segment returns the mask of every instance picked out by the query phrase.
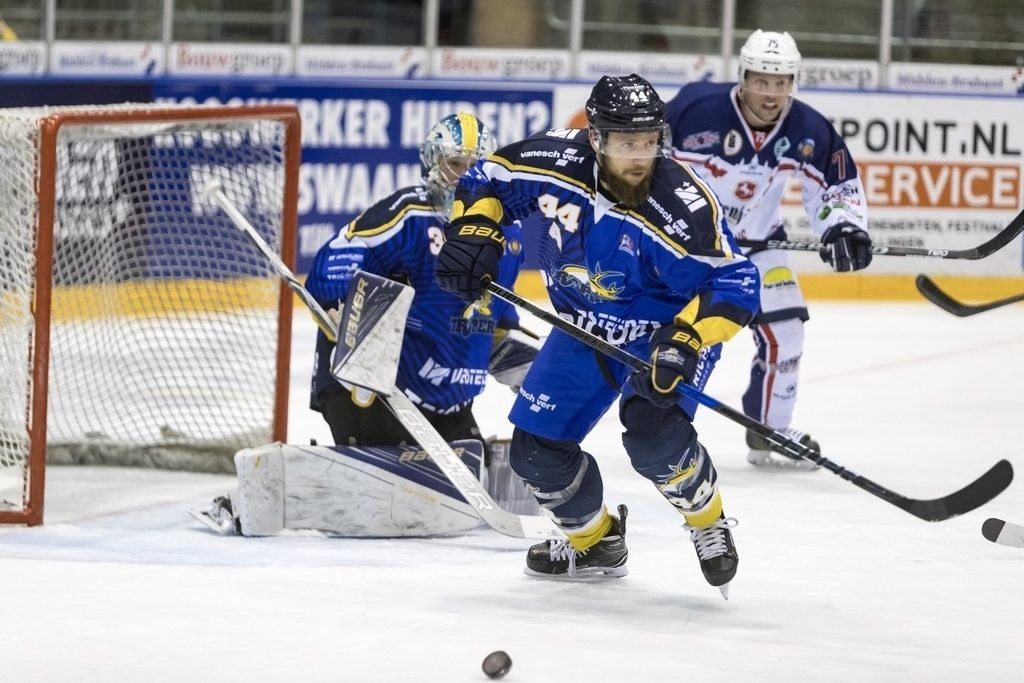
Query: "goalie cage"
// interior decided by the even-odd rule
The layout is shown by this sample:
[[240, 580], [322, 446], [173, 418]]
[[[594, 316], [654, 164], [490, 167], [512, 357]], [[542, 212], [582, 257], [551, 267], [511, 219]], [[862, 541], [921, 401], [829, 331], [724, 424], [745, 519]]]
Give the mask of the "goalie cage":
[[42, 523], [45, 464], [80, 462], [231, 472], [234, 451], [286, 438], [292, 296], [264, 257], [212, 202], [201, 199], [199, 189], [214, 179], [288, 264], [294, 260], [300, 140], [299, 115], [292, 105], [197, 106], [127, 105], [0, 110], [0, 201], [0, 368], [0, 523]]

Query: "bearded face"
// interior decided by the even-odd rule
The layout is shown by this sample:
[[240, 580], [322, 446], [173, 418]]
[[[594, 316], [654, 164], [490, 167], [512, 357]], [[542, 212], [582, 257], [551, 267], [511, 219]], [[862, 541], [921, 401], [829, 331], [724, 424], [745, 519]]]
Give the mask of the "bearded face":
[[630, 208], [637, 208], [649, 195], [653, 177], [654, 168], [662, 147], [660, 131], [629, 132], [613, 131], [605, 133], [603, 139], [596, 131], [592, 131], [591, 141], [597, 153], [599, 168], [599, 181], [616, 199], [620, 204]]
[[650, 193], [653, 177], [654, 159], [645, 160], [645, 164], [639, 168], [631, 164], [628, 168], [622, 169], [621, 161], [603, 154], [599, 154], [599, 180], [610, 193], [621, 204], [629, 208], [638, 208]]

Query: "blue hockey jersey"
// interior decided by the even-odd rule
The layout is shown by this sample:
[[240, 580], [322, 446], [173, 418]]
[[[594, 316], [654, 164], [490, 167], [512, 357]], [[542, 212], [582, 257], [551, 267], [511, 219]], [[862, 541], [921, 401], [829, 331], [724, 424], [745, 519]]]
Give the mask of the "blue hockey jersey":
[[722, 204], [732, 230], [738, 237], [757, 240], [785, 238], [780, 208], [789, 178], [795, 178], [801, 186], [803, 203], [813, 231], [819, 236], [836, 223], [849, 223], [867, 231], [867, 205], [856, 165], [840, 135], [824, 116], [805, 103], [794, 99], [790, 109], [767, 131], [753, 130], [743, 117], [736, 99], [737, 84], [698, 82], [685, 85], [668, 104], [666, 118], [671, 128], [675, 158], [689, 164], [714, 190]]
[[[416, 292], [408, 315], [398, 370], [397, 385], [420, 407], [435, 414], [455, 411], [479, 394], [484, 387], [495, 327], [510, 329], [519, 326], [516, 311], [507, 303], [495, 300], [487, 307], [467, 307], [458, 297], [440, 288], [434, 280], [436, 256], [444, 240], [444, 219], [431, 204], [426, 186], [403, 188], [372, 206], [340, 230], [318, 250], [305, 286], [324, 308], [335, 308], [344, 300], [351, 277], [359, 269], [411, 285]], [[310, 408], [319, 410], [318, 393], [335, 382], [329, 371], [332, 345], [321, 331], [318, 335]], [[516, 226], [509, 226], [506, 252], [500, 262], [499, 283], [512, 288], [521, 263], [522, 249]]]
[[676, 318], [694, 327], [706, 346], [727, 340], [749, 321], [758, 307], [759, 276], [754, 266], [740, 254], [727, 227], [719, 203], [705, 183], [692, 171], [668, 158], [659, 158], [650, 194], [638, 209], [626, 208], [598, 189], [596, 156], [583, 129], [563, 129], [544, 132], [500, 149], [461, 178], [453, 209], [453, 215], [484, 215], [500, 223], [526, 218], [523, 229], [539, 230], [538, 257], [551, 302], [562, 316], [611, 343], [624, 346]]

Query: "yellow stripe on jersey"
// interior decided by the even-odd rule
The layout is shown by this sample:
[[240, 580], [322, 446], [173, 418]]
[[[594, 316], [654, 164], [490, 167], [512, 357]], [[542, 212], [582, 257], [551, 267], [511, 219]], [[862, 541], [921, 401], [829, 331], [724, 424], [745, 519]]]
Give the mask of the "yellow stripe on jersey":
[[727, 318], [716, 316], [710, 316], [697, 320], [700, 304], [700, 297], [695, 297], [674, 319], [676, 323], [688, 325], [694, 329], [702, 340], [702, 346], [709, 346], [721, 342], [727, 341], [738, 333], [742, 326]]
[[685, 164], [680, 164], [684, 171], [688, 174], [695, 184], [703, 190], [708, 199], [708, 204], [711, 209], [715, 236], [714, 248], [723, 252], [729, 256], [733, 255], [727, 241], [723, 237], [721, 224], [722, 224], [721, 208], [717, 196], [709, 186], [690, 168]]
[[[633, 210], [627, 210], [624, 215], [634, 219], [651, 232], [657, 237], [659, 241], [670, 247], [682, 256], [686, 256], [690, 254], [683, 246], [657, 226], [646, 219], [645, 217]], [[613, 207], [612, 212], [616, 211]]]
[[533, 173], [552, 177], [574, 186], [583, 190], [592, 198], [595, 194], [595, 189], [586, 183], [570, 176], [565, 175], [552, 170], [540, 167], [523, 164], [513, 164], [509, 161], [495, 154], [488, 158], [489, 162], [497, 163], [512, 173], [523, 173], [521, 172]]
[[367, 227], [361, 227], [357, 229], [357, 225], [361, 216], [354, 220], [350, 223], [346, 232], [346, 237], [350, 239], [355, 236], [368, 237], [378, 235], [390, 229], [403, 220], [410, 211], [417, 210], [427, 211], [436, 213], [436, 208], [431, 205], [409, 204], [405, 206], [388, 221], [380, 225]]
[[473, 202], [467, 208], [461, 200], [456, 200], [453, 205], [451, 215], [452, 220], [466, 216], [482, 215], [501, 225], [504, 214], [504, 208], [499, 200], [495, 197], [485, 197]]
[[473, 115], [467, 112], [458, 112], [457, 117], [463, 132], [462, 147], [469, 149], [474, 149], [478, 147], [479, 143], [479, 130], [477, 124], [477, 118]]

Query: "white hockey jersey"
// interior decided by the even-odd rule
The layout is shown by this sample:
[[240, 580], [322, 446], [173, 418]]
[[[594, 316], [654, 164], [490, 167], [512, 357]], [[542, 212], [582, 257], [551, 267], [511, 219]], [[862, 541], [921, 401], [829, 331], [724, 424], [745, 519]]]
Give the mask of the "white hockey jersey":
[[802, 187], [802, 198], [813, 231], [819, 236], [828, 228], [839, 223], [848, 223], [867, 231], [867, 209], [863, 187], [855, 164], [843, 140], [827, 119], [809, 105], [794, 99], [788, 112], [768, 131], [753, 130], [742, 117], [736, 97], [737, 84], [698, 82], [685, 85], [667, 105], [667, 120], [672, 129], [673, 153], [676, 159], [688, 163], [712, 188], [719, 197], [734, 235], [741, 239], [785, 239], [780, 208], [789, 178], [796, 176]]

